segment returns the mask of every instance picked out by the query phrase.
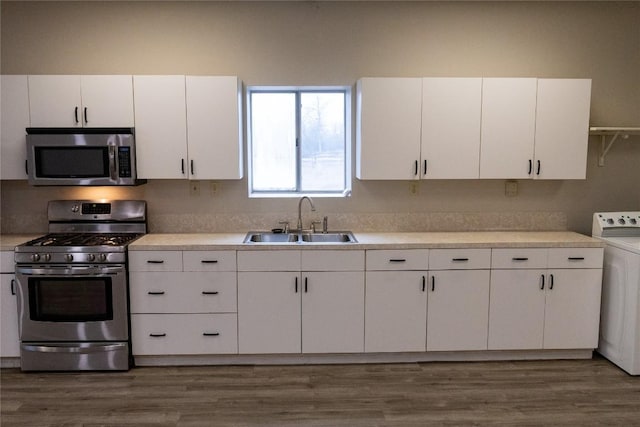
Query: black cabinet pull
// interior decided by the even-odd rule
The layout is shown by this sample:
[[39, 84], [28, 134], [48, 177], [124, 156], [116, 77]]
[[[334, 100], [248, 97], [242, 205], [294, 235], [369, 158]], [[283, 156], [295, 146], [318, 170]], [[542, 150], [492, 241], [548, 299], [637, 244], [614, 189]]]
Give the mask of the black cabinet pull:
[[406, 262], [406, 259], [389, 259], [389, 262], [394, 263], [402, 263]]
[[295, 293], [298, 293], [298, 277], [296, 277], [295, 280]]
[[27, 176], [29, 174], [28, 169], [28, 160], [25, 160], [25, 172]]
[[190, 166], [191, 174], [194, 175], [194, 160], [190, 160]]
[[583, 257], [568, 257], [568, 260], [571, 261], [583, 261], [586, 259]]
[[166, 333], [156, 334], [152, 333], [148, 335], [151, 337], [155, 337], [153, 338], [160, 337], [165, 337], [166, 335]]
[[88, 107], [84, 107], [84, 122], [87, 123], [88, 123], [87, 108]]
[[149, 291], [148, 294], [151, 295], [163, 295], [166, 293], [163, 291]]
[[431, 290], [432, 292], [435, 291], [435, 276], [432, 276], [431, 279]]
[[15, 288], [15, 279], [12, 279], [10, 283], [11, 293], [12, 295], [16, 295]]
[[218, 336], [221, 334], [219, 333], [209, 333], [205, 332], [201, 335], [206, 336]]
[[426, 277], [424, 276], [422, 276], [422, 292], [425, 292], [426, 286]]
[[220, 293], [217, 291], [202, 291], [202, 294], [205, 295], [217, 295]]
[[536, 175], [540, 175], [541, 169], [541, 161], [539, 160], [537, 160], [537, 170]]
[[78, 107], [76, 106], [74, 112], [74, 116], [76, 125], [78, 122], [79, 124], [78, 115]]
[[541, 285], [540, 289], [543, 290], [544, 290], [545, 282], [545, 276], [543, 275], [541, 275]]
[[201, 263], [206, 264], [215, 264], [219, 262], [216, 260], [201, 260]]
[[550, 274], [550, 280], [549, 289], [552, 290], [554, 285], [554, 275], [552, 274]]
[[182, 158], [181, 161], [181, 172], [184, 176], [185, 172], [184, 163], [184, 158]]
[[164, 260], [147, 260], [147, 263], [152, 264], [163, 264], [164, 262]]
[[514, 257], [513, 256], [512, 261], [528, 261], [529, 258], [527, 257]]
[[532, 173], [533, 164], [531, 159], [529, 159], [528, 163], [529, 161], [528, 175], [531, 175]]
[[427, 173], [427, 160], [424, 160], [423, 165], [424, 166], [423, 169], [423, 174], [426, 175]]
[[305, 277], [304, 284], [304, 292], [307, 293], [308, 291], [308, 279], [309, 278]]
[[452, 261], [455, 262], [466, 262], [470, 260], [467, 258], [453, 258]]
[[415, 163], [415, 168], [414, 175], [417, 176], [418, 174], [418, 160], [416, 160]]

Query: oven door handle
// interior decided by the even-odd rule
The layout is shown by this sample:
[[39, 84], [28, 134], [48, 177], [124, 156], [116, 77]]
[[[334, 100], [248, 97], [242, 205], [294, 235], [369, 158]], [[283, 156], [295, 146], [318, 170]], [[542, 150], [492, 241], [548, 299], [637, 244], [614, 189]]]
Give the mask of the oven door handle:
[[127, 347], [125, 343], [119, 343], [117, 344], [93, 344], [89, 346], [66, 345], [62, 346], [58, 344], [54, 346], [42, 345], [35, 345], [23, 344], [21, 348], [26, 351], [52, 353], [80, 353], [85, 354], [112, 351], [119, 351]]
[[91, 276], [100, 275], [115, 275], [120, 273], [124, 273], [125, 269], [121, 266], [116, 267], [84, 267], [62, 268], [42, 268], [20, 267], [16, 268], [16, 274], [39, 276], [46, 275], [52, 276], [53, 275], [75, 275], [86, 276], [93, 275]]

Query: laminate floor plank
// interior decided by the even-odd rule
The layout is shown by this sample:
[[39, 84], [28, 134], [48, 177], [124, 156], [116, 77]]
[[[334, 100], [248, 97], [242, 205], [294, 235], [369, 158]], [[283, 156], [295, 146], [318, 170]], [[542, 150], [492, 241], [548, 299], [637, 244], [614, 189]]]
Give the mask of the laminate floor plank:
[[273, 426], [372, 427], [461, 426], [640, 426], [640, 378], [628, 375], [597, 355], [593, 360], [497, 362], [263, 366], [137, 367], [128, 372], [40, 373], [23, 373], [17, 369], [0, 370], [1, 425], [9, 427], [126, 427]]

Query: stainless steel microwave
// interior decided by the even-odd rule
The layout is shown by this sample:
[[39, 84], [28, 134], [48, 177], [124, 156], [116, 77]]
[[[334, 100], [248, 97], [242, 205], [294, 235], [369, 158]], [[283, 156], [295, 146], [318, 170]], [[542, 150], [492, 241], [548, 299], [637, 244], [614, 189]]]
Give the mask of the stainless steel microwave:
[[127, 186], [143, 184], [147, 181], [137, 179], [134, 128], [27, 128], [27, 171], [30, 184], [40, 186], [76, 185], [81, 186]]

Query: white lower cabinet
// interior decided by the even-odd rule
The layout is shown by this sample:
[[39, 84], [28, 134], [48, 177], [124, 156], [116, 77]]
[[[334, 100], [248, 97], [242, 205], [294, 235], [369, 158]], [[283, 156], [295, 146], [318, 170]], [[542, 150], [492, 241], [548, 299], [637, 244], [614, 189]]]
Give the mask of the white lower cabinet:
[[1, 260], [0, 268], [0, 357], [20, 357], [17, 307], [16, 294], [16, 287], [14, 270], [13, 251], [4, 251], [0, 253]]

